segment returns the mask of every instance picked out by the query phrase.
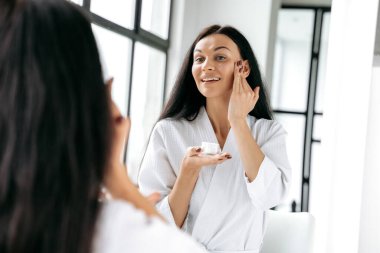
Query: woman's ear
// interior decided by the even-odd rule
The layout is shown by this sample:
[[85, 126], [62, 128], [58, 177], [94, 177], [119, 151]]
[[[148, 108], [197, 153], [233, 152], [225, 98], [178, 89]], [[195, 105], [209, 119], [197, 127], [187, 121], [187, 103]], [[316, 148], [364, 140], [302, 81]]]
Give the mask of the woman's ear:
[[244, 60], [242, 64], [243, 65], [243, 69], [242, 74], [244, 78], [247, 78], [249, 76], [250, 72], [250, 68], [248, 60]]

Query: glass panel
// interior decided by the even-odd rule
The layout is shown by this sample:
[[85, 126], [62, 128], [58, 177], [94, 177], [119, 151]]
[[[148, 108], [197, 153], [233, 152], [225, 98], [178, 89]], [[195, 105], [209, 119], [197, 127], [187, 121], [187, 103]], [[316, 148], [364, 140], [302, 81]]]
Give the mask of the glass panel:
[[[322, 155], [321, 144], [319, 143], [313, 143], [312, 146], [311, 170], [310, 173], [310, 185], [309, 206], [309, 211], [312, 212], [317, 209], [320, 210], [322, 205], [323, 207], [323, 203], [316, 203], [316, 200], [320, 199], [317, 197], [313, 197], [320, 193], [317, 188], [317, 185], [313, 184], [313, 179], [317, 180], [318, 172], [322, 169], [321, 166], [322, 165], [321, 160]], [[323, 180], [319, 182], [325, 181], [322, 179], [318, 180]]]
[[92, 26], [97, 42], [103, 64], [103, 72], [105, 80], [109, 80], [110, 76], [114, 78], [112, 90], [112, 96], [115, 102], [124, 116], [127, 114], [129, 78], [130, 68], [131, 46], [131, 40], [127, 38], [93, 24]]
[[291, 211], [291, 201], [295, 200], [297, 204], [296, 210], [300, 210], [301, 197], [302, 177], [302, 173], [304, 137], [305, 123], [305, 117], [301, 115], [283, 114], [276, 114], [276, 118], [282, 125], [288, 133], [287, 140], [287, 150], [290, 163], [292, 170], [292, 180], [291, 187], [290, 191], [288, 195], [281, 205], [280, 205], [275, 209]]
[[310, 10], [294, 10], [282, 9], [279, 13], [277, 39], [276, 39], [273, 82], [271, 93], [271, 100], [274, 109], [283, 110], [298, 111], [302, 112], [306, 111], [310, 64], [314, 17], [314, 11]]
[[135, 46], [134, 63], [130, 111], [132, 126], [128, 145], [127, 154], [128, 173], [134, 182], [137, 182], [138, 169], [145, 150], [148, 139], [152, 129], [160, 114], [163, 102], [166, 55], [162, 52], [137, 42]]
[[313, 133], [313, 137], [311, 137], [315, 140], [321, 140], [322, 123], [323, 117], [320, 115], [316, 115], [314, 116]]
[[325, 82], [326, 70], [327, 53], [328, 41], [329, 32], [330, 18], [330, 13], [324, 13], [323, 17], [322, 30], [321, 37], [320, 50], [319, 59], [318, 74], [316, 97], [315, 111], [318, 112], [323, 112], [323, 94]]
[[108, 1], [102, 0], [91, 0], [91, 4], [90, 8], [91, 12], [92, 12], [100, 16], [117, 24], [125, 27], [129, 29], [134, 29], [135, 9], [135, 0], [106, 0]]
[[143, 0], [142, 3], [141, 23], [140, 27], [161, 37], [164, 39], [168, 38], [169, 23], [170, 11], [170, 0]]

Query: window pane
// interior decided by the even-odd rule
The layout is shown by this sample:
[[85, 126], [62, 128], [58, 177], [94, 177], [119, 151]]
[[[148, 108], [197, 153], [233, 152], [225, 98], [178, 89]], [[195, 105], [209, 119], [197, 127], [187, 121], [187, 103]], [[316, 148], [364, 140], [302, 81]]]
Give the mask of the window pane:
[[316, 200], [320, 199], [318, 197], [314, 197], [322, 191], [326, 190], [324, 189], [318, 189], [318, 186], [315, 184], [313, 184], [313, 179], [317, 180], [318, 172], [322, 169], [321, 166], [321, 144], [319, 143], [313, 143], [312, 146], [311, 170], [310, 177], [310, 187], [309, 206], [309, 210], [310, 212], [314, 212], [314, 210], [320, 209], [323, 204], [316, 203]]
[[313, 133], [313, 137], [311, 137], [315, 140], [321, 140], [322, 123], [323, 117], [320, 115], [316, 115], [314, 116]]
[[301, 197], [302, 173], [303, 153], [304, 137], [305, 121], [305, 117], [301, 115], [281, 114], [276, 114], [276, 118], [282, 125], [288, 133], [287, 140], [287, 150], [290, 163], [292, 170], [292, 180], [291, 187], [290, 191], [288, 195], [281, 205], [276, 208], [291, 211], [291, 203], [294, 199], [297, 204], [297, 210], [300, 210]]
[[128, 172], [133, 181], [137, 182], [138, 169], [145, 150], [148, 139], [153, 126], [159, 116], [163, 104], [164, 84], [165, 73], [166, 55], [162, 52], [137, 42], [135, 46], [133, 77], [132, 86], [130, 114], [132, 125], [128, 144], [127, 155]]
[[127, 114], [127, 104], [129, 82], [131, 47], [131, 40], [125, 37], [100, 27], [96, 25], [92, 25], [97, 42], [103, 64], [104, 77], [107, 81], [110, 77], [114, 78], [112, 90], [112, 97], [123, 115]]
[[302, 112], [306, 111], [307, 97], [310, 67], [310, 63], [314, 17], [314, 11], [310, 10], [280, 10], [278, 22], [278, 29], [275, 50], [274, 70], [273, 79], [273, 86], [271, 92], [271, 100], [274, 109], [283, 110], [298, 111]]
[[117, 24], [125, 27], [129, 29], [134, 29], [135, 7], [135, 0], [106, 0], [108, 1], [102, 0], [91, 0], [91, 4], [90, 8], [91, 12], [92, 12], [100, 16]]
[[141, 26], [144, 29], [151, 32], [164, 39], [168, 38], [169, 21], [170, 13], [170, 0], [143, 0], [142, 3]]
[[328, 39], [329, 31], [330, 17], [330, 13], [324, 13], [323, 17], [322, 30], [320, 46], [320, 50], [319, 59], [317, 87], [316, 98], [315, 111], [318, 112], [323, 112], [323, 94], [325, 82], [325, 81], [327, 54]]

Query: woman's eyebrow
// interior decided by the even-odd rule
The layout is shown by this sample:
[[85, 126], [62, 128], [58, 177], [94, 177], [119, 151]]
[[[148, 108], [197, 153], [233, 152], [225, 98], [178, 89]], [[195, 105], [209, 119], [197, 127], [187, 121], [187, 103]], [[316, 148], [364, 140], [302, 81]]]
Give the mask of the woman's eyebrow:
[[222, 49], [226, 49], [230, 51], [232, 51], [230, 49], [224, 46], [221, 46], [217, 47], [213, 50], [216, 51]]
[[[219, 46], [219, 47], [214, 48], [214, 52], [215, 51], [223, 49], [226, 49], [230, 51], [232, 51], [227, 47], [223, 46]], [[197, 52], [202, 52], [202, 50], [198, 49], [194, 49], [194, 53]]]

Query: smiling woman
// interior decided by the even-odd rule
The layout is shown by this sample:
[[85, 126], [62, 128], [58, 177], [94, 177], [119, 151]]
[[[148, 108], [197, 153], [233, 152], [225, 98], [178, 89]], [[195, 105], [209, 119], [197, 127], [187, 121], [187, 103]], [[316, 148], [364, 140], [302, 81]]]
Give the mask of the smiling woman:
[[[227, 59], [227, 55], [221, 54], [231, 50], [230, 54], [231, 58], [230, 63], [236, 63], [238, 59], [244, 59], [244, 66], [249, 69], [249, 73], [246, 77], [249, 86], [253, 89], [258, 86], [261, 87], [259, 94], [260, 98], [254, 108], [248, 114], [259, 118], [272, 119], [272, 113], [268, 103], [267, 96], [258, 64], [257, 60], [246, 38], [238, 31], [230, 26], [222, 27], [215, 25], [203, 30], [194, 41], [187, 54], [180, 70], [171, 95], [159, 119], [161, 119], [173, 117], [177, 119], [184, 118], [188, 120], [192, 120], [196, 118], [199, 112], [200, 107], [204, 106], [206, 102], [206, 98], [198, 90], [196, 85], [188, 85], [192, 83], [195, 84], [196, 78], [193, 74], [193, 70], [195, 70], [199, 62], [204, 60], [205, 56], [197, 57], [200, 52], [202, 45], [206, 46], [205, 43], [218, 43], [221, 45], [214, 45], [214, 52], [219, 51], [220, 55], [216, 54], [214, 61], [222, 61]], [[230, 65], [230, 74], [233, 74], [233, 65]], [[231, 76], [230, 82], [232, 88], [232, 83], [233, 77]]]
[[[287, 157], [285, 139], [286, 133], [279, 123], [273, 120], [256, 58], [248, 42], [242, 34], [234, 28], [214, 25], [206, 28], [196, 38], [186, 56], [169, 100], [152, 133], [140, 172], [139, 185], [142, 193], [160, 192], [162, 198], [156, 206], [169, 221], [188, 232], [200, 242], [211, 252], [240, 252], [259, 253], [266, 224], [264, 211], [278, 204], [288, 191], [291, 172]], [[200, 144], [205, 142], [219, 144], [221, 152], [206, 155]]]

